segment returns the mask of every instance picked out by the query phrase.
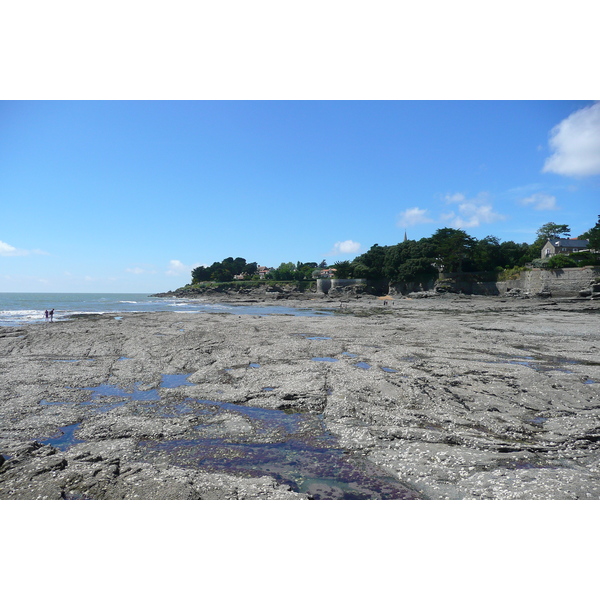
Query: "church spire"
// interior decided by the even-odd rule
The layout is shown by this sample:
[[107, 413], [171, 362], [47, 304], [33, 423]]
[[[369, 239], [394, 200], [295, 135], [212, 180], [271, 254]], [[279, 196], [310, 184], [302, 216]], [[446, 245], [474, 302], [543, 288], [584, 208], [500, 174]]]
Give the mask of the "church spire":
[[404, 235], [404, 240], [403, 240], [404, 242], [408, 241], [407, 236], [406, 229]]

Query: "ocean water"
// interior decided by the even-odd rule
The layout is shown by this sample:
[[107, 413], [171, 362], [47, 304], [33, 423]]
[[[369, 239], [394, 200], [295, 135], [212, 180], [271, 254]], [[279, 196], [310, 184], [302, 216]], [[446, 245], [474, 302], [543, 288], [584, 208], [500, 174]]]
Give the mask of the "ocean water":
[[298, 309], [279, 306], [254, 305], [248, 306], [235, 306], [224, 303], [208, 304], [200, 301], [181, 298], [155, 298], [145, 294], [87, 293], [0, 293], [0, 326], [20, 326], [28, 324], [45, 322], [45, 310], [54, 309], [54, 321], [66, 320], [76, 314], [89, 314], [151, 312], [165, 311], [172, 312], [200, 312], [260, 315], [275, 314], [314, 316], [331, 315], [332, 311], [324, 310]]

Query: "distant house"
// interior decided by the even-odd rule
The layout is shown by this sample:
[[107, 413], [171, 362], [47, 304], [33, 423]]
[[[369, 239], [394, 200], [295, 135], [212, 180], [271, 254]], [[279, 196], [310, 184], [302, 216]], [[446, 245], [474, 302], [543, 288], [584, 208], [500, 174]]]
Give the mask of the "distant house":
[[541, 250], [541, 258], [549, 258], [557, 254], [568, 254], [587, 250], [588, 246], [588, 241], [575, 238], [566, 239], [558, 238], [549, 238], [548, 240]]
[[265, 279], [267, 274], [273, 269], [265, 266], [258, 266], [256, 271], [259, 276], [260, 279]]
[[324, 269], [320, 271], [320, 278], [335, 278], [335, 276], [337, 269], [333, 268], [328, 268], [330, 269]]

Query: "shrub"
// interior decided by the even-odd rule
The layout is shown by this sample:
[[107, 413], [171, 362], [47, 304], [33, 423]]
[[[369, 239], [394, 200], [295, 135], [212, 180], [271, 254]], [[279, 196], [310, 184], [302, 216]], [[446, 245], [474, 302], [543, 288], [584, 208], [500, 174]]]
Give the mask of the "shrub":
[[576, 267], [577, 263], [570, 257], [563, 254], [558, 254], [551, 257], [548, 261], [547, 268], [554, 269], [559, 269], [563, 268]]
[[521, 273], [521, 272], [530, 270], [528, 268], [516, 266], [517, 267], [509, 268], [505, 269], [498, 272], [497, 279], [499, 281], [505, 281], [518, 279]]
[[577, 266], [583, 267], [584, 266], [594, 266], [600, 264], [600, 254], [593, 253], [588, 251], [582, 252], [576, 252], [571, 255], [572, 260], [576, 262]]
[[540, 259], [535, 259], [531, 261], [531, 263], [532, 267], [537, 268], [548, 268], [549, 260], [550, 259], [544, 258], [545, 259], [538, 258]]

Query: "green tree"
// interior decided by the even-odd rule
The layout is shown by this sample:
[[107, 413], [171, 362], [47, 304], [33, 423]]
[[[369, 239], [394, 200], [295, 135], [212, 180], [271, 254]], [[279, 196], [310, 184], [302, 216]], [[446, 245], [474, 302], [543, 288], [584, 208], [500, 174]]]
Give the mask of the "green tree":
[[579, 239], [585, 239], [589, 241], [588, 249], [600, 251], [600, 214], [598, 220], [594, 227], [589, 230], [579, 237]]
[[558, 238], [564, 235], [570, 235], [570, 227], [565, 224], [558, 225], [553, 222], [548, 222], [538, 229], [536, 233], [538, 239], [543, 239], [544, 243], [549, 239]]
[[353, 268], [350, 261], [346, 260], [342, 261], [335, 262], [333, 266], [336, 270], [335, 277], [339, 279], [353, 279]]
[[356, 258], [353, 262], [355, 277], [360, 278], [365, 278], [375, 280], [381, 279], [385, 277], [383, 270], [387, 248], [375, 244], [365, 253]]
[[222, 282], [231, 281], [235, 275], [239, 275], [243, 273], [253, 274], [257, 268], [257, 263], [248, 264], [244, 258], [238, 257], [235, 259], [229, 257], [220, 262], [215, 262], [209, 267], [200, 266], [192, 270], [192, 283], [197, 283], [205, 281], [209, 281]]
[[403, 269], [403, 265], [410, 260], [427, 259], [426, 263], [430, 265], [435, 257], [435, 250], [429, 238], [423, 238], [418, 241], [408, 240], [387, 248], [385, 254], [383, 269], [383, 275], [388, 279], [393, 282], [405, 280], [406, 271]]
[[398, 281], [398, 271], [402, 264], [412, 257], [411, 246], [416, 242], [407, 241], [389, 247], [386, 249], [382, 269], [383, 276], [391, 281]]
[[474, 244], [473, 253], [474, 270], [479, 271], [494, 271], [496, 267], [501, 266], [501, 247], [499, 238], [490, 235], [478, 241]]
[[530, 248], [529, 244], [525, 243], [516, 243], [512, 241], [508, 241], [500, 243], [500, 266], [506, 269], [512, 268], [516, 266], [524, 266], [528, 259]]
[[236, 275], [240, 275], [246, 271], [247, 264], [245, 259], [241, 257], [237, 257], [233, 262], [232, 266], [233, 268], [233, 274]]
[[296, 266], [296, 271], [300, 274], [299, 277], [304, 280], [305, 279], [309, 280], [313, 278], [313, 273], [317, 268], [318, 266], [316, 262], [310, 262], [306, 263], [298, 262]]
[[398, 268], [394, 282], [424, 282], [430, 279], [437, 278], [438, 273], [438, 269], [434, 266], [429, 258], [421, 257], [423, 258], [411, 258], [402, 263]]
[[436, 252], [436, 265], [441, 270], [448, 272], [461, 272], [465, 263], [472, 260], [474, 248], [476, 240], [461, 229], [443, 228], [437, 230], [431, 239]]
[[191, 273], [192, 279], [192, 283], [198, 283], [204, 281], [208, 281], [210, 278], [210, 270], [206, 267], [200, 266], [193, 269]]
[[282, 262], [278, 268], [278, 270], [287, 271], [295, 271], [296, 269], [296, 265], [292, 262]]
[[578, 266], [576, 262], [571, 258], [563, 254], [555, 254], [548, 260], [547, 267], [551, 269], [558, 269]]
[[250, 276], [252, 276], [256, 274], [258, 268], [258, 264], [257, 262], [253, 262], [251, 263], [247, 263], [246, 265], [245, 272]]
[[570, 235], [570, 227], [565, 224], [557, 224], [553, 222], [548, 222], [539, 228], [536, 233], [536, 239], [533, 244], [530, 245], [527, 256], [527, 260], [529, 261], [540, 258], [542, 249], [548, 240], [548, 239], [557, 238], [563, 235]]

